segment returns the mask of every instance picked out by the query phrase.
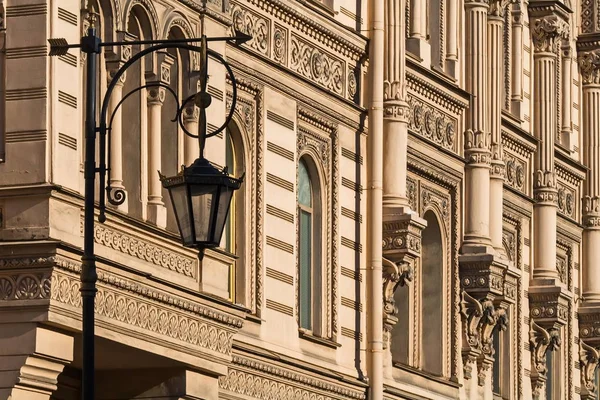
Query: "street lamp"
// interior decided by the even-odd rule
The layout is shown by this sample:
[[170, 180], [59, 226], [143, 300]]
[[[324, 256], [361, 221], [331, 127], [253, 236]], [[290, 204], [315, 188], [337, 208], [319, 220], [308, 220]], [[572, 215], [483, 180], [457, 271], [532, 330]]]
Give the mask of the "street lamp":
[[[90, 28], [79, 44], [68, 44], [64, 38], [50, 39], [50, 56], [64, 55], [72, 48], [79, 48], [87, 54], [85, 146], [84, 177], [85, 181], [84, 204], [84, 244], [81, 273], [82, 319], [82, 400], [93, 400], [95, 395], [94, 344], [95, 333], [94, 308], [97, 276], [94, 244], [95, 174], [99, 173], [99, 185], [101, 194], [99, 198], [99, 222], [105, 222], [105, 197], [113, 205], [123, 204], [125, 200], [125, 191], [105, 185], [110, 168], [106, 162], [107, 151], [105, 142], [110, 139], [111, 125], [116, 111], [131, 94], [151, 86], [161, 86], [168, 90], [175, 98], [177, 113], [173, 122], [177, 121], [185, 134], [198, 139], [200, 156], [191, 166], [185, 167], [179, 175], [172, 177], [160, 176], [163, 185], [169, 191], [184, 246], [198, 248], [201, 257], [205, 248], [213, 248], [219, 245], [234, 191], [238, 189], [244, 179], [229, 176], [227, 169], [219, 170], [203, 157], [205, 140], [224, 130], [232, 119], [237, 97], [236, 81], [232, 69], [222, 56], [208, 48], [208, 42], [219, 41], [233, 41], [238, 44], [248, 41], [252, 37], [236, 32], [236, 37], [224, 37], [206, 38], [203, 21], [201, 38], [158, 40], [146, 40], [123, 42], [102, 42], [95, 29], [96, 14], [92, 9], [89, 13]], [[160, 83], [143, 85], [129, 92], [115, 108], [108, 124], [107, 117], [110, 97], [117, 83], [129, 67], [148, 54], [168, 48], [181, 49], [200, 53], [200, 91], [179, 103], [177, 95], [168, 85]], [[207, 93], [208, 67], [208, 54], [223, 64], [232, 82], [232, 102], [230, 110], [222, 126], [212, 132], [207, 132], [206, 109], [211, 105], [211, 96]], [[128, 46], [150, 45], [130, 58], [116, 73], [107, 89], [102, 102], [99, 127], [96, 120], [96, 92], [98, 76], [98, 57], [103, 47]], [[197, 135], [187, 131], [183, 123], [183, 110], [192, 101], [200, 110], [199, 131]], [[99, 133], [99, 166], [96, 165], [96, 137]], [[201, 43], [197, 47], [190, 43]]]

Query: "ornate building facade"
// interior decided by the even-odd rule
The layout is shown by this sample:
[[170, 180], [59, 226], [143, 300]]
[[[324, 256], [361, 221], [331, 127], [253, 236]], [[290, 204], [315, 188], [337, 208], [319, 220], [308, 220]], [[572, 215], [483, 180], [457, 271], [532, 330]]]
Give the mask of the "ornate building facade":
[[[95, 25], [105, 42], [199, 37], [202, 23], [209, 37], [243, 32], [253, 36], [247, 44], [210, 44], [233, 67], [238, 85], [234, 120], [223, 134], [207, 140], [206, 156], [215, 164], [247, 178], [235, 195], [220, 249], [207, 251], [203, 259], [181, 245], [173, 209], [155, 171], [171, 176], [197, 158], [197, 145], [174, 124], [175, 100], [196, 93], [199, 63], [196, 56], [180, 49], [146, 56], [117, 81], [111, 100], [110, 185], [126, 192], [126, 202], [108, 210], [106, 223], [96, 222], [94, 234], [98, 267], [96, 306], [97, 399], [308, 399], [312, 400], [481, 399], [597, 399], [599, 390], [600, 307], [600, 0], [167, 0], [0, 0], [0, 399], [70, 400], [80, 398], [82, 364], [80, 274], [83, 239], [85, 56], [76, 49], [56, 58], [48, 57], [47, 39], [61, 36], [76, 44], [90, 25], [89, 10], [97, 10]], [[213, 100], [207, 114], [209, 128], [219, 126], [232, 105], [232, 82], [225, 69], [211, 59], [208, 91]], [[106, 47], [100, 56], [99, 93], [103, 93], [119, 68], [143, 46]], [[199, 110], [189, 106], [183, 116], [187, 130], [197, 131]]]

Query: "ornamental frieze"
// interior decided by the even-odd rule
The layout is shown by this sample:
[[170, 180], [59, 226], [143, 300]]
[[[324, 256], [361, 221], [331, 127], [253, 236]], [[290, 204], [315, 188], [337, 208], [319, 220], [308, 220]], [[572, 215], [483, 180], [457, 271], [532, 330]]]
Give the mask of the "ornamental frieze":
[[559, 213], [567, 217], [571, 218], [575, 218], [575, 197], [576, 199], [575, 191], [559, 183], [558, 186], [557, 200], [558, 208]]
[[508, 154], [505, 152], [506, 163], [505, 176], [505, 183], [521, 192], [525, 192], [525, 176], [526, 166], [525, 162]]
[[296, 35], [292, 33], [290, 45], [290, 69], [304, 77], [324, 87], [334, 93], [343, 96], [345, 87], [345, 63], [341, 60], [327, 53]]
[[197, 273], [196, 263], [193, 258], [178, 254], [159, 245], [150, 243], [146, 240], [112, 230], [103, 225], [96, 224], [94, 228], [94, 239], [96, 243], [106, 246], [112, 249], [158, 266], [195, 279]]
[[228, 376], [219, 377], [219, 387], [222, 391], [226, 391], [242, 395], [246, 397], [264, 400], [273, 399], [337, 400], [345, 399], [362, 400], [366, 398], [364, 391], [356, 390], [340, 385], [330, 383], [321, 377], [316, 377], [291, 371], [287, 368], [280, 368], [271, 363], [264, 362], [237, 355], [233, 355], [233, 364], [229, 368]]
[[[296, 11], [282, 2], [273, 1], [270, 7], [265, 8], [266, 4], [253, 2], [256, 7], [263, 8], [262, 12], [234, 3], [230, 7], [234, 29], [247, 34], [253, 37], [243, 47], [270, 59], [329, 91], [356, 103], [359, 103], [358, 92], [360, 73], [360, 67], [357, 63], [365, 53], [364, 49], [352, 44], [333, 32], [309, 22], [304, 14], [295, 15]], [[301, 29], [296, 33], [294, 28], [300, 28], [295, 18], [303, 19]], [[288, 19], [289, 13], [294, 14], [295, 19]]]
[[415, 133], [430, 140], [444, 148], [456, 153], [456, 143], [457, 119], [434, 108], [409, 94], [407, 98], [409, 106], [409, 129]]
[[29, 273], [9, 273], [0, 275], [0, 301], [19, 300], [49, 299], [50, 295], [51, 281], [50, 272], [33, 272]]

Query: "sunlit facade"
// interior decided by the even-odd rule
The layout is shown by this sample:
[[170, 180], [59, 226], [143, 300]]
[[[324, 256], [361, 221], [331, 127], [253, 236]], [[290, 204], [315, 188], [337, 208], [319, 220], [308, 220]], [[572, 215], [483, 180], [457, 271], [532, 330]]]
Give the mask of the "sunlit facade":
[[[591, 0], [207, 0], [125, 0], [0, 0], [0, 399], [79, 400], [82, 367], [80, 274], [83, 239], [85, 55], [75, 48], [61, 57], [48, 57], [47, 38], [63, 37], [76, 44], [89, 27], [88, 9], [99, 13], [95, 26], [105, 42], [199, 37], [203, 25], [209, 38], [242, 32], [253, 36], [246, 44], [216, 42], [209, 45], [232, 65], [238, 85], [233, 121], [223, 132], [207, 140], [205, 155], [213, 164], [246, 179], [233, 198], [220, 247], [198, 258], [197, 252], [183, 247], [171, 201], [156, 171], [171, 177], [198, 157], [198, 143], [173, 122], [178, 101], [198, 91], [198, 56], [179, 49], [146, 56], [117, 81], [110, 103], [110, 186], [126, 191], [126, 202], [108, 209], [106, 223], [95, 223], [94, 237], [98, 268], [96, 307], [97, 399], [315, 400], [478, 399], [597, 399], [600, 333], [600, 1]], [[209, 60], [207, 128], [211, 131], [222, 124], [232, 105], [232, 81], [218, 61]], [[99, 102], [118, 69], [144, 46], [105, 47], [100, 57]], [[190, 102], [181, 119], [187, 131], [198, 132], [199, 112]]]

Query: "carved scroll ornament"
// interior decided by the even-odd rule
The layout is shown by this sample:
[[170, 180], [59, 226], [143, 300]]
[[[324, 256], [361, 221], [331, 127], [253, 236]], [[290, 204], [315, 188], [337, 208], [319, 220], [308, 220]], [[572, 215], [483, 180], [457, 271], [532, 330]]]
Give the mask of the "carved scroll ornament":
[[533, 394], [537, 397], [543, 391], [547, 377], [546, 356], [548, 351], [553, 351], [559, 348], [561, 343], [559, 332], [557, 329], [550, 329], [546, 330], [531, 319], [530, 322], [530, 343], [532, 350], [531, 354], [532, 358], [532, 370], [531, 375]]
[[531, 32], [535, 50], [537, 52], [554, 52], [558, 43], [560, 43], [560, 39], [564, 38], [568, 38], [568, 32], [569, 34], [568, 26], [564, 20], [553, 14], [535, 19], [533, 22]]
[[578, 57], [578, 61], [582, 77], [583, 85], [600, 84], [600, 48], [592, 51], [586, 52], [580, 52]]
[[598, 350], [582, 341], [580, 341], [579, 353], [580, 369], [581, 371], [582, 399], [588, 400], [597, 399], [597, 387], [595, 383], [595, 374], [599, 361], [599, 354]]

